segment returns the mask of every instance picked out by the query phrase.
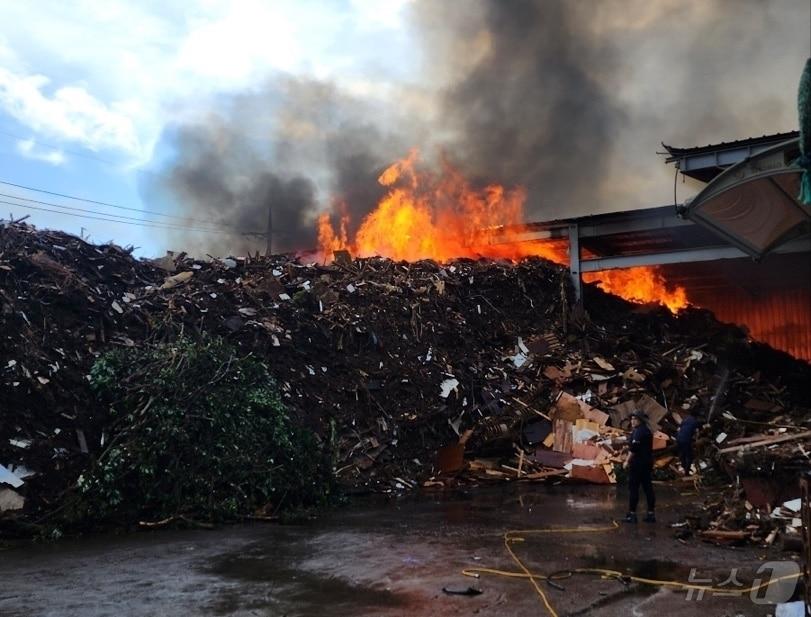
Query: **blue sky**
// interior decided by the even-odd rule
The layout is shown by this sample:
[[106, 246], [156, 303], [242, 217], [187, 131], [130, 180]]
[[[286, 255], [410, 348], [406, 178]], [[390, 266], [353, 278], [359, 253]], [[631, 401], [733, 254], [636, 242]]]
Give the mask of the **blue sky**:
[[[33, 3], [2, 0], [0, 4], [0, 127], [0, 180], [137, 209], [171, 213], [171, 203], [144, 203], [138, 185], [144, 174], [159, 173], [160, 135], [166, 126], [207, 113], [211, 101], [219, 96], [247, 91], [275, 75], [286, 74], [338, 81], [348, 91], [361, 93], [384, 89], [390, 82], [411, 80], [415, 56], [403, 15], [409, 0], [350, 0], [278, 2], [263, 0], [204, 0], [194, 3], [110, 0], [38, 1]], [[159, 229], [75, 217], [0, 203], [0, 218], [29, 214], [34, 225], [88, 235], [96, 242], [110, 241], [138, 247], [138, 254], [160, 254], [169, 247], [170, 236]], [[52, 203], [151, 220], [173, 221], [165, 217], [113, 209], [0, 184], [0, 193]], [[1, 196], [0, 200], [50, 209], [55, 207]]]

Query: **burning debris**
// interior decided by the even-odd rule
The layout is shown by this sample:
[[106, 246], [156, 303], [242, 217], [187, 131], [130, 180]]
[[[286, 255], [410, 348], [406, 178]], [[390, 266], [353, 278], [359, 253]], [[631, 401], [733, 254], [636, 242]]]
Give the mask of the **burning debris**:
[[658, 303], [664, 305], [674, 313], [690, 305], [687, 293], [683, 287], [669, 284], [663, 276], [660, 268], [653, 266], [636, 267], [583, 274], [583, 281], [594, 283], [606, 292], [619, 296], [632, 302], [645, 303]]
[[[448, 160], [443, 160], [441, 173], [437, 176], [419, 166], [418, 152], [414, 149], [407, 157], [389, 166], [377, 180], [386, 191], [372, 211], [364, 217], [354, 236], [349, 231], [355, 223], [340, 203], [332, 217], [327, 212], [318, 219], [318, 244], [320, 254], [329, 260], [335, 251], [347, 251], [359, 257], [382, 256], [397, 260], [415, 261], [425, 259], [446, 262], [460, 258], [487, 258], [517, 260], [530, 256], [542, 257], [559, 264], [568, 264], [567, 245], [541, 240], [527, 241], [524, 217], [525, 191], [520, 187], [510, 189], [499, 185], [488, 185], [477, 190]], [[584, 274], [584, 280], [633, 302], [662, 304], [675, 313], [689, 305], [686, 292], [682, 287], [669, 285], [656, 267], [636, 267], [627, 269]], [[337, 229], [330, 218], [337, 218]]]
[[319, 219], [319, 248], [327, 257], [337, 250], [348, 250], [360, 257], [384, 256], [396, 260], [415, 261], [429, 258], [443, 263], [453, 259], [482, 257], [516, 259], [532, 255], [563, 260], [554, 246], [536, 243], [516, 243], [522, 233], [524, 192], [521, 188], [508, 189], [499, 185], [489, 185], [477, 190], [446, 160], [438, 177], [423, 169], [418, 169], [418, 154], [416, 150], [390, 166], [378, 177], [378, 183], [388, 191], [372, 212], [365, 216], [353, 239], [345, 232], [350, 222], [342, 215], [340, 230], [337, 234], [326, 215]]
[[724, 449], [746, 441], [746, 450], [770, 456], [776, 452], [758, 443], [771, 438], [763, 430], [795, 436], [780, 442], [784, 469], [808, 445], [809, 366], [761, 346], [748, 344], [739, 329], [716, 322], [708, 312], [688, 308], [677, 317], [664, 309], [638, 312], [630, 305], [590, 287], [590, 320], [572, 310], [565, 269], [533, 256], [515, 263], [481, 260], [398, 262], [380, 258], [349, 260], [345, 254], [330, 265], [305, 264], [285, 256], [198, 261], [181, 255], [152, 262], [135, 260], [127, 251], [112, 245], [95, 246], [69, 235], [16, 224], [0, 227], [0, 286], [2, 333], [0, 403], [6, 411], [0, 429], [0, 462], [21, 483], [8, 487], [25, 500], [26, 512], [49, 512], [104, 447], [107, 414], [90, 391], [86, 375], [104, 350], [140, 347], [202, 333], [223, 337], [237, 348], [265, 359], [295, 422], [334, 442], [336, 478], [352, 490], [392, 491], [471, 482], [555, 480], [564, 476], [591, 482], [614, 482], [629, 411], [641, 407], [652, 417], [664, 469], [674, 460], [671, 442], [683, 409], [710, 410], [721, 366], [728, 362], [730, 375], [723, 403], [710, 421], [717, 442], [702, 456], [710, 467], [737, 453]]

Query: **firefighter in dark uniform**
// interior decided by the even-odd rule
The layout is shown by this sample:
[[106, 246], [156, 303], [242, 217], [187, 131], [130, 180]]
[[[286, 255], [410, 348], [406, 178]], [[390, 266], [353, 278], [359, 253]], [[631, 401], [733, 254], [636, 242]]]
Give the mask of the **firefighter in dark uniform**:
[[651, 523], [655, 522], [655, 497], [652, 482], [653, 452], [653, 435], [646, 422], [648, 417], [642, 411], [634, 411], [631, 415], [632, 432], [629, 441], [629, 447], [630, 451], [624, 467], [628, 469], [629, 487], [629, 510], [624, 522], [637, 523], [636, 511], [639, 499], [639, 490], [641, 486], [645, 493], [647, 504], [647, 513], [643, 521]]
[[679, 454], [683, 469], [686, 476], [690, 475], [694, 458], [693, 449], [693, 440], [694, 436], [700, 429], [700, 420], [694, 415], [689, 410], [683, 419], [679, 427], [676, 438]]

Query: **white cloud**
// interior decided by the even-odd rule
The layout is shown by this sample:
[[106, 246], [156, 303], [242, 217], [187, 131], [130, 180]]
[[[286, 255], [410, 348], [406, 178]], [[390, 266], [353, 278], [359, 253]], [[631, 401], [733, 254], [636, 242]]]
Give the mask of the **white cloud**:
[[187, 72], [207, 80], [221, 89], [244, 86], [270, 70], [275, 69], [290, 72], [297, 69], [302, 56], [302, 37], [297, 36], [296, 29], [287, 12], [265, 2], [249, 0], [235, 3], [222, 12], [216, 11], [195, 20], [188, 34], [180, 46], [175, 63], [176, 70], [181, 73]]
[[110, 150], [122, 155], [129, 167], [148, 161], [164, 127], [175, 120], [206, 113], [214, 96], [262, 87], [266, 80], [279, 72], [339, 81], [354, 86], [368, 79], [363, 67], [371, 63], [390, 68], [377, 77], [382, 84], [364, 83], [365, 92], [381, 92], [396, 71], [410, 62], [411, 54], [392, 33], [404, 28], [402, 11], [408, 0], [325, 2], [321, 0], [199, 0], [193, 3], [166, 3], [155, 0], [80, 0], [70, 3], [54, 0], [40, 0], [36, 3], [0, 2], [0, 22], [19, 25], [0, 34], [0, 111], [33, 132], [33, 136], [70, 148], [78, 146], [95, 151]]
[[49, 96], [45, 91], [51, 80], [42, 75], [20, 75], [0, 67], [0, 108], [22, 124], [43, 135], [78, 143], [91, 150], [115, 149], [131, 154], [136, 154], [140, 147], [135, 128], [130, 118], [122, 111], [126, 105], [114, 102], [108, 105], [95, 98], [82, 87], [76, 85], [59, 87]]
[[16, 145], [17, 151], [24, 157], [57, 166], [64, 164], [67, 160], [65, 154], [60, 150], [38, 147], [37, 143], [32, 139], [26, 140], [17, 140]]
[[361, 27], [373, 28], [380, 27], [395, 30], [404, 28], [404, 10], [413, 0], [349, 0], [355, 15], [355, 19]]

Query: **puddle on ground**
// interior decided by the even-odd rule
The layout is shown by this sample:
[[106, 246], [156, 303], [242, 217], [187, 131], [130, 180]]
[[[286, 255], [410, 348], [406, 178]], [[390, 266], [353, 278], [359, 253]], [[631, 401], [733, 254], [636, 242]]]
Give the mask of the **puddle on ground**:
[[691, 569], [683, 564], [668, 560], [654, 559], [639, 560], [619, 559], [615, 557], [597, 554], [583, 557], [583, 567], [615, 570], [629, 575], [657, 580], [680, 581], [687, 582]]
[[295, 612], [283, 611], [285, 615], [299, 614], [304, 615], [317, 614], [324, 616], [353, 614], [366, 609], [403, 606], [408, 598], [385, 589], [355, 584], [349, 580], [333, 576], [322, 576], [294, 567], [304, 554], [303, 542], [298, 544], [302, 550], [300, 555], [287, 543], [269, 549], [266, 544], [255, 544], [235, 553], [222, 555], [212, 560], [203, 569], [206, 573], [261, 587], [261, 593], [234, 593], [227, 589], [220, 593], [213, 606], [213, 613], [226, 615], [234, 613], [239, 609], [266, 609], [273, 605], [282, 605], [295, 608]]

